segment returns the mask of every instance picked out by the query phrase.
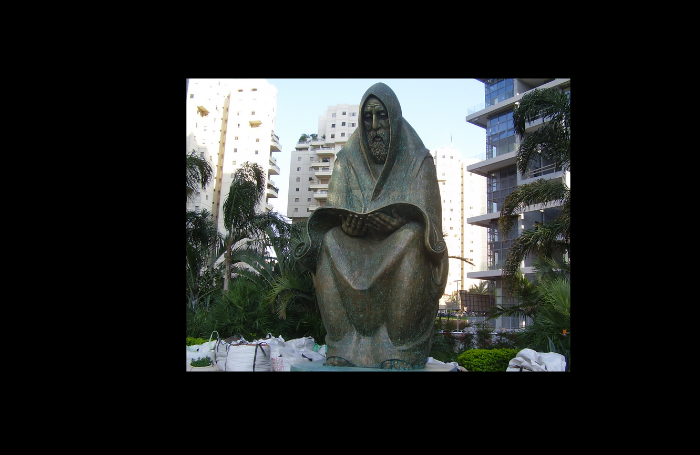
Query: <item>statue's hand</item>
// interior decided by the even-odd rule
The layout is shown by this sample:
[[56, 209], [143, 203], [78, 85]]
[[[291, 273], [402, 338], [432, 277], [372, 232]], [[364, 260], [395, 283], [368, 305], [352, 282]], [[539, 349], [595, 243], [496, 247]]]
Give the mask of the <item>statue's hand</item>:
[[354, 214], [350, 214], [345, 217], [340, 215], [342, 222], [342, 228], [345, 233], [349, 235], [355, 236], [359, 236], [364, 235], [368, 225], [365, 221], [365, 218], [359, 215]]
[[368, 216], [368, 224], [379, 232], [386, 233], [392, 232], [398, 229], [406, 223], [396, 212], [395, 210], [392, 210], [393, 217], [387, 215], [381, 212], [373, 213]]

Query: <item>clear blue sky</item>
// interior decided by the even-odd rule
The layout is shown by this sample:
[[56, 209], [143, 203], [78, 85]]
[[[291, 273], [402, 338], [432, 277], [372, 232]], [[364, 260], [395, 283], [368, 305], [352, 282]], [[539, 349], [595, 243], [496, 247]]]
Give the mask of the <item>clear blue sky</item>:
[[302, 134], [318, 133], [318, 118], [325, 113], [328, 107], [340, 104], [359, 104], [362, 96], [371, 85], [378, 82], [386, 83], [396, 94], [401, 105], [403, 115], [421, 138], [425, 146], [430, 150], [450, 145], [450, 136], [454, 148], [460, 151], [463, 159], [485, 153], [485, 129], [466, 123], [467, 110], [484, 102], [484, 84], [474, 79], [401, 79], [372, 78], [368, 79], [265, 79], [278, 89], [275, 133], [279, 136], [283, 151], [273, 153], [281, 170], [281, 174], [270, 179], [279, 189], [279, 198], [269, 200], [277, 212], [287, 216], [287, 206], [291, 152]]

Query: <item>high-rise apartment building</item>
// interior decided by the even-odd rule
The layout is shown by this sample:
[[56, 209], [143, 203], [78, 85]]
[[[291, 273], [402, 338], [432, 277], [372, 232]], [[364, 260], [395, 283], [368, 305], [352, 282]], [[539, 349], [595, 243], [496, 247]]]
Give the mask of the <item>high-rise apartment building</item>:
[[[513, 240], [525, 230], [530, 229], [537, 223], [546, 223], [556, 217], [562, 206], [551, 204], [544, 207], [540, 204], [529, 206], [521, 213], [517, 228], [504, 237], [498, 232], [498, 220], [504, 199], [517, 187], [540, 179], [560, 179], [570, 185], [570, 172], [556, 168], [554, 164], [542, 158], [530, 166], [524, 175], [517, 172], [515, 159], [521, 139], [514, 132], [512, 118], [514, 106], [525, 93], [536, 88], [543, 89], [554, 87], [564, 92], [570, 92], [570, 79], [527, 79], [503, 78], [499, 79], [477, 79], [485, 84], [485, 103], [468, 110], [466, 121], [486, 129], [486, 151], [477, 162], [467, 166], [467, 172], [486, 177], [486, 203], [478, 213], [468, 214], [467, 223], [485, 230], [487, 235], [486, 262], [478, 264], [477, 270], [466, 273], [468, 278], [492, 281], [495, 292], [495, 304], [507, 306], [518, 303], [514, 298], [504, 295], [501, 282], [502, 268]], [[522, 328], [527, 324], [525, 320], [512, 317], [502, 317], [496, 320], [496, 328]], [[521, 265], [521, 271], [527, 276], [533, 272], [533, 257], [527, 257]], [[542, 118], [527, 124], [526, 136], [543, 126]]]
[[[485, 260], [485, 242], [486, 236], [482, 229], [476, 230], [463, 223], [467, 215], [476, 211], [484, 202], [485, 196], [484, 191], [486, 179], [482, 176], [467, 172], [459, 150], [455, 149], [451, 146], [431, 150], [436, 168], [437, 179], [441, 194], [442, 214], [442, 229], [449, 256], [465, 259], [475, 264]], [[469, 278], [466, 274], [476, 268], [458, 258], [449, 258], [448, 280], [444, 295], [440, 302], [440, 310], [458, 310], [457, 301], [451, 297], [455, 291], [468, 289], [472, 284], [478, 284], [481, 280]], [[472, 158], [470, 162], [476, 161]]]
[[258, 164], [267, 172], [267, 188], [258, 205], [258, 212], [274, 210], [269, 200], [278, 197], [278, 189], [270, 178], [281, 173], [273, 153], [282, 151], [279, 139], [274, 132], [277, 106], [277, 88], [263, 79], [189, 79], [187, 86], [186, 124], [187, 130], [187, 151], [195, 150], [212, 164], [214, 176], [207, 188], [199, 193], [188, 205], [189, 210], [206, 208], [215, 215], [219, 232], [226, 233], [223, 223], [223, 205], [236, 170], [246, 161]]
[[291, 154], [287, 216], [292, 219], [292, 223], [308, 218], [317, 207], [325, 206], [327, 197], [328, 186], [332, 172], [336, 154], [344, 146], [348, 139], [358, 127], [359, 117], [359, 105], [339, 104], [335, 106], [329, 106], [326, 112], [319, 117], [317, 136], [298, 142]]

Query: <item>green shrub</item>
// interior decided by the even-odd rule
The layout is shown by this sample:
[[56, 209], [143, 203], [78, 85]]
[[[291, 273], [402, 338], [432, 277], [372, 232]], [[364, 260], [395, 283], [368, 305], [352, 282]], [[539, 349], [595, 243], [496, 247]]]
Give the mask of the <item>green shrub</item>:
[[199, 345], [200, 345], [208, 341], [208, 339], [206, 339], [195, 337], [189, 337], [189, 335], [186, 339], [186, 346]]
[[204, 367], [211, 366], [213, 363], [210, 357], [206, 356], [196, 360], [192, 359], [190, 363], [191, 366], [198, 367]]
[[457, 361], [459, 365], [464, 367], [469, 372], [505, 372], [511, 359], [515, 358], [519, 350], [515, 349], [472, 349], [464, 352], [458, 356]]

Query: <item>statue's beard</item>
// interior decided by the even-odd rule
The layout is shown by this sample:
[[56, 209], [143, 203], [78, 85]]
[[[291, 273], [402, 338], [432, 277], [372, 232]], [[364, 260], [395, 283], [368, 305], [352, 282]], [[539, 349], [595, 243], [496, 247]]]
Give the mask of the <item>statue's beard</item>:
[[[386, 160], [388, 152], [389, 134], [387, 130], [381, 129], [377, 131], [371, 130], [368, 133], [368, 140], [371, 154], [373, 158], [376, 163], [384, 163]], [[374, 138], [378, 136], [383, 139], [380, 141], [374, 141]]]

